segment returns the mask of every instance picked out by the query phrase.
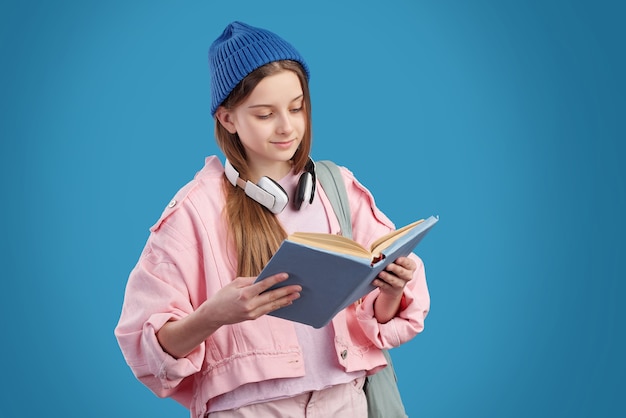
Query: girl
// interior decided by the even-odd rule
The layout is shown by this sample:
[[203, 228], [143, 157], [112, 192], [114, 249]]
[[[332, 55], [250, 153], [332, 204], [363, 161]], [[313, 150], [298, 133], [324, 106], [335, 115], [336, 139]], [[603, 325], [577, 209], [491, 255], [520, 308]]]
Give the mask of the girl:
[[[397, 260], [373, 282], [377, 289], [336, 316], [328, 326], [318, 329], [266, 315], [275, 310], [298, 301], [300, 289], [296, 284], [265, 292], [288, 277], [281, 273], [255, 284], [255, 278], [286, 236], [295, 231], [339, 233], [339, 225], [322, 187], [315, 187], [314, 165], [309, 156], [311, 145], [311, 106], [308, 86], [309, 70], [304, 60], [293, 46], [272, 32], [233, 21], [210, 47], [211, 94], [216, 140], [226, 157], [225, 168], [216, 156], [207, 157], [204, 168], [176, 194], [154, 226], [138, 262], [128, 280], [122, 312], [115, 333], [126, 360], [136, 377], [160, 397], [172, 397], [190, 409], [191, 417], [292, 417], [316, 416], [367, 417], [367, 404], [362, 388], [365, 376], [376, 372], [387, 364], [381, 350], [405, 343], [422, 330], [430, 302], [422, 262], [415, 254]], [[373, 197], [346, 168], [341, 168], [350, 202], [354, 239], [366, 246], [395, 227], [375, 206]]]

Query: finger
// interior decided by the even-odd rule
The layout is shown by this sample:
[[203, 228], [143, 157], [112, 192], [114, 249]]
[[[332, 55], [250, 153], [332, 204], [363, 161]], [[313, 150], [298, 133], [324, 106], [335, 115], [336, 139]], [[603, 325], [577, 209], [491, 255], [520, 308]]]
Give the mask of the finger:
[[410, 271], [405, 268], [402, 266], [395, 263], [393, 263], [388, 265], [386, 269], [382, 272], [389, 274], [392, 274], [398, 277], [405, 279], [407, 277], [411, 275]]
[[400, 280], [396, 275], [383, 271], [379, 274], [379, 275], [377, 279], [381, 282], [381, 286], [379, 287], [393, 287], [391, 288], [401, 287], [404, 285], [404, 281]]
[[387, 282], [384, 280], [380, 278], [377, 278], [371, 283], [375, 286], [381, 289], [386, 288], [391, 288], [391, 285]]
[[[260, 294], [266, 291], [276, 284], [283, 282], [288, 279], [288, 273], [279, 273], [268, 277], [254, 284], [253, 289], [256, 294]], [[300, 291], [301, 287], [298, 285], [294, 285], [290, 286], [284, 286], [292, 291]]]
[[300, 296], [299, 292], [303, 289], [300, 285], [290, 285], [282, 286], [269, 290], [273, 286], [285, 281], [289, 276], [285, 273], [280, 273], [269, 277], [256, 284], [253, 288], [259, 298], [258, 305], [262, 307], [269, 305], [272, 311], [288, 304]]
[[290, 305], [292, 302], [300, 297], [300, 293], [296, 291], [287, 291], [287, 289], [283, 288], [271, 292], [270, 298], [268, 304], [271, 310], [274, 310], [284, 306]]
[[399, 264], [393, 263], [386, 267], [386, 271], [396, 275], [404, 281], [408, 281], [412, 279], [415, 271], [414, 269], [408, 269]]
[[255, 310], [254, 315], [256, 317], [272, 312], [281, 308], [292, 304], [294, 300], [298, 299], [300, 296], [300, 292], [294, 292], [284, 293], [283, 288], [268, 292], [260, 296], [266, 301], [262, 304]]
[[[382, 271], [379, 275], [379, 279], [380, 278], [391, 286], [395, 288], [402, 288], [412, 279], [412, 275], [406, 275], [400, 274], [390, 273], [386, 271]], [[402, 270], [405, 272], [407, 270]]]
[[287, 298], [295, 299], [295, 295], [298, 295], [301, 290], [300, 286], [296, 285], [292, 285], [290, 286], [286, 286], [267, 291], [260, 295], [263, 299], [262, 298], [264, 304], [273, 303], [273, 302]]
[[411, 271], [416, 270], [417, 266], [414, 260], [408, 257], [400, 257], [394, 262], [397, 264], [406, 269]]
[[242, 288], [247, 287], [253, 284], [256, 279], [255, 277], [236, 277], [231, 283], [231, 285], [233, 285], [237, 288]]

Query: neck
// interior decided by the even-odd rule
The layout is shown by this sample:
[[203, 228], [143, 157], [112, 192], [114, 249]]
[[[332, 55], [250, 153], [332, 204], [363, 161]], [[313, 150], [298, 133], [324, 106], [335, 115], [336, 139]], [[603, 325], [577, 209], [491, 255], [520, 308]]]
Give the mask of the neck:
[[250, 175], [254, 178], [249, 180], [258, 181], [261, 177], [265, 176], [269, 177], [275, 180], [279, 180], [286, 176], [293, 168], [291, 161], [286, 161], [282, 162], [273, 162], [266, 164], [250, 164]]

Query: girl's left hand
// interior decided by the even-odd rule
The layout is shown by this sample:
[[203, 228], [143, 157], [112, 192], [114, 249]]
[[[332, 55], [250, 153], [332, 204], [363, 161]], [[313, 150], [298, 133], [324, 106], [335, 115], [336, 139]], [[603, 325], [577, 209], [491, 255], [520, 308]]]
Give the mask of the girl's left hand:
[[379, 287], [381, 293], [391, 297], [400, 297], [406, 284], [412, 279], [417, 268], [416, 262], [410, 258], [406, 257], [400, 257], [394, 262], [388, 265], [385, 270], [381, 272], [373, 282], [375, 286]]
[[395, 317], [401, 307], [402, 296], [404, 288], [408, 282], [412, 279], [417, 267], [416, 262], [408, 257], [401, 257], [386, 267], [372, 283], [380, 289], [380, 293], [376, 299], [374, 306], [374, 315], [379, 323], [386, 323]]

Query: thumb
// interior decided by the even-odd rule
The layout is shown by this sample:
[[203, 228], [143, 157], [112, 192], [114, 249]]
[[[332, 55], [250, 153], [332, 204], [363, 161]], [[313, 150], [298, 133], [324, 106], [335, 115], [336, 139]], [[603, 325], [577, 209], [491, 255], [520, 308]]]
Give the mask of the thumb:
[[253, 284], [256, 279], [256, 277], [237, 277], [232, 283], [236, 286], [234, 287], [240, 288], [247, 287]]

